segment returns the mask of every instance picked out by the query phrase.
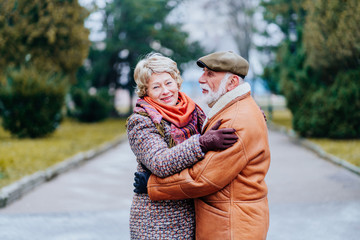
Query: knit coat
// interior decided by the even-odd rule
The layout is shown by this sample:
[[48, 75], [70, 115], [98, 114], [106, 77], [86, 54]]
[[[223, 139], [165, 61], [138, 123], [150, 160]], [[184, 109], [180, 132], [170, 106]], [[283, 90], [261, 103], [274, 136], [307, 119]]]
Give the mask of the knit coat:
[[[130, 146], [136, 157], [138, 163], [137, 167], [137, 171], [144, 172], [144, 165], [155, 175], [161, 177], [167, 177], [179, 172], [184, 169], [191, 166], [204, 157], [199, 142], [199, 134], [193, 135], [185, 141], [169, 149], [169, 144], [172, 140], [170, 135], [171, 131], [171, 126], [169, 122], [164, 121], [163, 132], [158, 129], [149, 117], [138, 114], [134, 114], [128, 119], [127, 128], [127, 133]], [[130, 231], [131, 239], [144, 239], [149, 240], [154, 239], [194, 239], [195, 233], [195, 223], [194, 204], [192, 199], [174, 200], [154, 201], [150, 200], [148, 194], [135, 194], [133, 200], [130, 212]]]

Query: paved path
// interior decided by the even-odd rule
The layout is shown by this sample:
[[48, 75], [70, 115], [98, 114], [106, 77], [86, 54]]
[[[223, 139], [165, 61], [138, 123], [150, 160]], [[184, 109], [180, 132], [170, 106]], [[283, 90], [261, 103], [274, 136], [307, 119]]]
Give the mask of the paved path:
[[136, 163], [127, 141], [90, 161], [78, 168], [59, 176], [51, 181], [40, 186], [32, 192], [5, 208], [0, 210], [0, 240], [124, 240], [129, 239], [128, 221], [129, 217], [129, 211], [132, 199], [132, 188], [133, 174], [136, 168]]
[[272, 161], [269, 172], [266, 179], [269, 189], [270, 225], [268, 236], [268, 240], [356, 240], [360, 239], [360, 176], [325, 160], [318, 158], [314, 153], [291, 142], [288, 137], [282, 134], [271, 132], [270, 137], [270, 142]]
[[[135, 159], [126, 141], [117, 147], [99, 156], [80, 167], [58, 177], [50, 182], [42, 185], [18, 201], [5, 208], [0, 210], [0, 240], [129, 240], [128, 220], [132, 194], [133, 173], [135, 169]], [[320, 239], [333, 240], [358, 240], [360, 235], [360, 176], [317, 157], [311, 152], [293, 143], [284, 135], [274, 132], [270, 132], [270, 141], [272, 157], [272, 161], [267, 181], [269, 187], [270, 227], [267, 240], [316, 240]]]

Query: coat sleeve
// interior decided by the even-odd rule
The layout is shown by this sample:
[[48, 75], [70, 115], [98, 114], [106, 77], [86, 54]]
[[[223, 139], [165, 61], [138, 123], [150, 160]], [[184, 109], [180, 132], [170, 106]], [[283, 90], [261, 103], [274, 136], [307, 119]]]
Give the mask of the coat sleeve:
[[149, 117], [138, 115], [140, 114], [134, 114], [128, 119], [127, 132], [130, 146], [139, 162], [143, 164], [154, 174], [159, 177], [166, 177], [177, 173], [186, 168], [191, 166], [204, 157], [204, 154], [200, 148], [199, 139], [199, 134], [191, 136], [190, 138], [179, 144], [171, 148], [169, 148], [163, 137], [162, 137]]
[[236, 133], [239, 139], [232, 147], [220, 152], [211, 151], [206, 154], [204, 159], [191, 167], [180, 172], [172, 176], [165, 178], [159, 178], [153, 175], [150, 176], [148, 183], [148, 193], [151, 200], [174, 200], [190, 198], [196, 198], [208, 195], [220, 190], [230, 183], [238, 175], [248, 162], [243, 142], [237, 131]]

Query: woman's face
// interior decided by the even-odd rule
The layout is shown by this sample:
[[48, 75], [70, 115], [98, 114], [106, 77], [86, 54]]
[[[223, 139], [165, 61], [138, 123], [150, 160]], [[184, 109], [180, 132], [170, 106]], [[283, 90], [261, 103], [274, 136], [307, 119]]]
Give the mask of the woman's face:
[[177, 102], [179, 89], [176, 80], [172, 78], [172, 76], [168, 73], [164, 72], [159, 74], [153, 73], [150, 78], [148, 84], [147, 95], [155, 101], [168, 105], [175, 106]]

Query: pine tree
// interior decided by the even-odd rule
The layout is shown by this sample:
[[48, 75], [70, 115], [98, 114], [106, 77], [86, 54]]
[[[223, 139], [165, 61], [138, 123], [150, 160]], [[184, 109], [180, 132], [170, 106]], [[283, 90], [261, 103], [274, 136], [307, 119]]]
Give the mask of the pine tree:
[[315, 1], [307, 1], [305, 6], [308, 13], [305, 26], [304, 35], [304, 43], [306, 48], [307, 62], [312, 68], [319, 68], [330, 73], [327, 75], [335, 75], [339, 70], [346, 69], [351, 69], [358, 68], [360, 64], [360, 6], [360, 2], [356, 0], [338, 1], [332, 1], [319, 0]]
[[87, 10], [78, 4], [78, 0], [63, 0], [59, 1], [45, 0], [34, 0], [30, 1], [22, 0], [0, 0], [0, 72], [2, 72], [9, 66], [18, 67], [21, 65], [30, 63], [38, 69], [65, 73], [75, 80], [75, 75], [78, 68], [82, 65], [84, 60], [87, 56], [90, 43], [88, 39], [89, 30], [84, 27], [84, 20], [89, 14]]
[[189, 42], [187, 33], [181, 30], [181, 25], [167, 22], [167, 17], [172, 10], [177, 6], [180, 0], [160, 0], [156, 1], [140, 0], [115, 0], [105, 5], [104, 14], [103, 30], [106, 34], [105, 40], [100, 43], [94, 43], [91, 49], [89, 57], [90, 67], [90, 71], [83, 73], [85, 78], [91, 78], [91, 85], [96, 87], [111, 86], [116, 88], [121, 87], [128, 90], [131, 98], [134, 94], [135, 84], [133, 77], [133, 71], [140, 58], [153, 51], [162, 53], [164, 55], [170, 57], [177, 62], [179, 68], [181, 69], [183, 63], [195, 60], [203, 54], [203, 50], [197, 42]]

